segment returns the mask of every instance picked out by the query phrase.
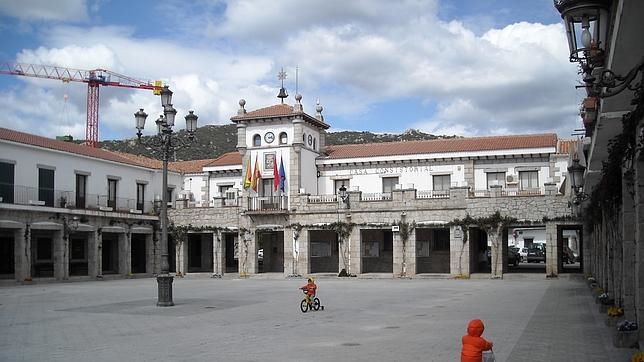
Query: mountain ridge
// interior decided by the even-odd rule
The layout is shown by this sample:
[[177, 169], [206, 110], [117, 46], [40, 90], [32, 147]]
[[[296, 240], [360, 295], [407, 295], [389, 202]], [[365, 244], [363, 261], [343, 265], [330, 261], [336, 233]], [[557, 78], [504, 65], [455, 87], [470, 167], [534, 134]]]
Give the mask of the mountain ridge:
[[[232, 151], [236, 151], [237, 139], [237, 128], [235, 124], [228, 125], [208, 125], [198, 128], [195, 133], [195, 139], [190, 147], [177, 149], [169, 160], [173, 162], [215, 158]], [[376, 133], [365, 131], [349, 131], [327, 132], [326, 137], [326, 145], [361, 144], [367, 143], [396, 142], [453, 138], [458, 136], [438, 136], [425, 133], [414, 129], [410, 129], [400, 134]], [[162, 159], [162, 151], [160, 147], [152, 147], [145, 144], [147, 142], [138, 142], [137, 138], [122, 140], [108, 140], [99, 142], [99, 147], [104, 149], [144, 156], [156, 159]], [[188, 142], [188, 136], [186, 130], [181, 130], [174, 135], [181, 142]], [[160, 136], [141, 136], [146, 141]]]

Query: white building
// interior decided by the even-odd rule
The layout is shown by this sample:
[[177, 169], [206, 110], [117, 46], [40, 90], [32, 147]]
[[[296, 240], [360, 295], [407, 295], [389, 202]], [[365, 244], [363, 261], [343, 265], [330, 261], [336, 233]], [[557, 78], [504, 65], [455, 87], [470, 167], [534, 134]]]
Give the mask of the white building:
[[[161, 162], [143, 157], [103, 150], [0, 128], [0, 235], [2, 276], [22, 281], [37, 278], [91, 278], [112, 275], [126, 276], [132, 274], [151, 275], [158, 272], [160, 259], [156, 234], [158, 219], [154, 201], [161, 199], [162, 177]], [[181, 174], [172, 170], [169, 174], [168, 192], [172, 201], [182, 185]]]
[[[328, 126], [318, 104], [314, 117], [304, 112], [299, 94], [294, 105], [280, 104], [247, 112], [242, 99], [238, 113], [230, 119], [238, 126], [237, 150], [214, 159], [172, 163], [169, 182], [170, 217], [169, 269], [180, 275], [194, 273], [251, 275], [274, 272], [276, 276], [319, 274], [413, 276], [429, 274], [466, 277], [476, 272], [499, 277], [509, 271], [506, 261], [511, 229], [524, 228], [544, 229], [547, 257], [544, 273], [551, 276], [565, 271], [561, 259], [564, 235], [580, 235], [581, 225], [570, 216], [566, 178], [571, 142], [558, 140], [555, 134], [521, 135], [329, 146], [325, 143]], [[0, 129], [0, 198], [0, 241], [3, 269], [0, 274], [19, 281], [37, 278], [88, 278], [134, 274], [151, 275], [159, 271], [160, 258], [158, 217], [153, 200], [161, 200], [161, 162]], [[491, 248], [491, 265], [479, 265], [479, 256], [489, 244]]]

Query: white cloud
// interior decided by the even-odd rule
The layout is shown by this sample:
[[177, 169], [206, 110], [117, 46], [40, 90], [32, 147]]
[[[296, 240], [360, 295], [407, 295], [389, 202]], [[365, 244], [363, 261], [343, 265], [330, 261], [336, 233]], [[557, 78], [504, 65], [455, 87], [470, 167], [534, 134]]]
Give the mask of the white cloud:
[[28, 21], [33, 20], [48, 20], [77, 22], [87, 20], [87, 9], [85, 0], [23, 0], [19, 1], [0, 1], [0, 12], [13, 17]]
[[[294, 102], [295, 65], [299, 66], [299, 87], [306, 111], [314, 114], [316, 97], [321, 99], [327, 121], [335, 128], [356, 128], [351, 125], [333, 123], [336, 119], [362, 117], [381, 102], [406, 99], [438, 104], [434, 117], [417, 119], [414, 126], [434, 133], [485, 134], [492, 132], [519, 132], [555, 130], [561, 134], [575, 127], [577, 96], [574, 89], [577, 77], [574, 65], [569, 64], [563, 26], [521, 22], [485, 31], [463, 22], [438, 20], [436, 1], [373, 2], [369, 1], [315, 1], [303, 3], [296, 1], [243, 0], [224, 3], [217, 1], [205, 3], [165, 2], [159, 5], [177, 21], [190, 17], [193, 28], [180, 28], [196, 38], [205, 33], [210, 37], [193, 42], [144, 35], [140, 28], [114, 26], [52, 26], [44, 33], [43, 46], [22, 51], [19, 56], [23, 61], [44, 64], [57, 64], [84, 69], [104, 68], [136, 78], [168, 82], [175, 93], [175, 106], [181, 115], [191, 108], [198, 114], [200, 124], [225, 123], [237, 112], [239, 98], [246, 98], [248, 110], [275, 104], [278, 87], [277, 72], [283, 65], [289, 74], [286, 85], [292, 95], [287, 101]], [[132, 135], [133, 112], [143, 106], [150, 115], [161, 111], [157, 97], [143, 91], [103, 87], [101, 91], [101, 134]], [[84, 106], [80, 95], [72, 100], [78, 112], [77, 125], [84, 125]], [[35, 92], [30, 80], [25, 88], [11, 91], [16, 98], [32, 99], [27, 92]], [[409, 128], [409, 124], [399, 124], [400, 131]], [[188, 13], [201, 5], [201, 13]], [[55, 89], [56, 85], [44, 85], [40, 81], [39, 86]]]

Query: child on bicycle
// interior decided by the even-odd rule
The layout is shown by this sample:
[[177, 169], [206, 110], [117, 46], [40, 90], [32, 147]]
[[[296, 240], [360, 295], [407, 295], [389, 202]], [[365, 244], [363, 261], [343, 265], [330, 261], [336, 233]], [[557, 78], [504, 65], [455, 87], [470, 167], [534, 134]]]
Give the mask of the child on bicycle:
[[311, 299], [315, 297], [316, 295], [317, 286], [314, 282], [312, 278], [308, 278], [307, 282], [308, 283], [303, 286], [299, 288], [307, 293], [306, 294], [307, 302], [309, 302], [310, 304]]

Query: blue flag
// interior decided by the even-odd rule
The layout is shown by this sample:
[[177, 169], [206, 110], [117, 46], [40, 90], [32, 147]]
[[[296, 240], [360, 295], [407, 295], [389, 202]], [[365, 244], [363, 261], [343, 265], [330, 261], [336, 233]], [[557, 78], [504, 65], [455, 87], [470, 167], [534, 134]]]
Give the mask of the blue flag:
[[283, 162], [282, 156], [280, 154], [280, 165], [279, 169], [280, 183], [280, 189], [283, 193], [285, 190], [285, 182], [286, 178]]

